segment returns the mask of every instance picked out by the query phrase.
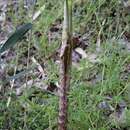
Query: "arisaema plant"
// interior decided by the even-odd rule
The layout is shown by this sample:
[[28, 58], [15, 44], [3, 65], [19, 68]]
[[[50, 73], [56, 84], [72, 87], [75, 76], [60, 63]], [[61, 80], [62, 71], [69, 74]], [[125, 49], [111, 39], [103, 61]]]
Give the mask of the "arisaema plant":
[[59, 112], [58, 125], [58, 129], [61, 130], [67, 130], [68, 114], [68, 94], [70, 86], [71, 71], [71, 67], [72, 61], [71, 62], [72, 48], [72, 0], [65, 0], [64, 3], [64, 19], [63, 26], [62, 39], [62, 43], [60, 56], [61, 60], [60, 67], [60, 79], [59, 96]]

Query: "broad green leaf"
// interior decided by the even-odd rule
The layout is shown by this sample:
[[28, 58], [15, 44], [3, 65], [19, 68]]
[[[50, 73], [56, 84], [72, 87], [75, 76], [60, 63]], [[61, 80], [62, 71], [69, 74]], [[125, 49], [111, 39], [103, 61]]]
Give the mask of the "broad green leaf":
[[25, 24], [15, 31], [7, 40], [0, 49], [0, 53], [2, 53], [11, 47], [13, 47], [18, 41], [22, 40], [23, 36], [32, 28], [32, 24], [30, 23], [26, 23], [28, 24]]

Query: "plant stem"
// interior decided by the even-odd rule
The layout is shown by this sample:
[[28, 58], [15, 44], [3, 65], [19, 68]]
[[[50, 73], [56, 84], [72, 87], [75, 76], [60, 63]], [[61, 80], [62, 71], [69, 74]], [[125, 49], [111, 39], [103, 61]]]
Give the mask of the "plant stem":
[[[71, 19], [72, 15], [72, 9], [73, 8], [69, 7], [69, 3], [68, 0], [65, 0], [64, 7], [64, 21], [63, 26], [62, 39], [62, 43], [60, 56], [61, 60], [60, 69], [60, 79], [59, 96], [59, 115], [58, 124], [59, 122], [58, 129], [61, 130], [67, 130], [67, 121], [68, 121], [67, 117], [68, 101], [67, 95], [68, 95], [69, 88], [70, 84], [70, 80], [71, 74], [70, 75], [71, 69], [71, 61], [72, 49], [72, 45], [71, 41], [72, 37], [72, 17]], [[73, 5], [71, 4], [70, 4], [71, 6]]]

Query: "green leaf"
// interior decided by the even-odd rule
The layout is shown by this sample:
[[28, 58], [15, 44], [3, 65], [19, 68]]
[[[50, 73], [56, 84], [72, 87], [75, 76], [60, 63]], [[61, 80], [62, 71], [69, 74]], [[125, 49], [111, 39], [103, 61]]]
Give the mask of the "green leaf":
[[7, 40], [0, 49], [0, 53], [2, 53], [8, 49], [14, 46], [18, 41], [22, 40], [23, 36], [32, 28], [32, 24], [30, 23], [28, 23], [23, 25], [13, 33]]
[[31, 66], [31, 67], [25, 70], [23, 70], [23, 71], [18, 73], [13, 76], [9, 76], [7, 79], [8, 81], [13, 80], [15, 80], [26, 75], [27, 74], [32, 70], [33, 70], [37, 67], [35, 66]]

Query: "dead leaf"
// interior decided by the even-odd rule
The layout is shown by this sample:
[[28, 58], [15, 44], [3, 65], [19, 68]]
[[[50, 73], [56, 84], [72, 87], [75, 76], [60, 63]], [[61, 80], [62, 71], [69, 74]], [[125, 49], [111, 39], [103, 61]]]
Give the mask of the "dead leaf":
[[35, 13], [34, 13], [33, 17], [33, 21], [35, 21], [41, 14], [44, 10], [45, 9], [45, 5], [44, 5]]
[[75, 51], [80, 54], [83, 59], [86, 58], [87, 58], [87, 54], [86, 53], [82, 48], [76, 48]]

